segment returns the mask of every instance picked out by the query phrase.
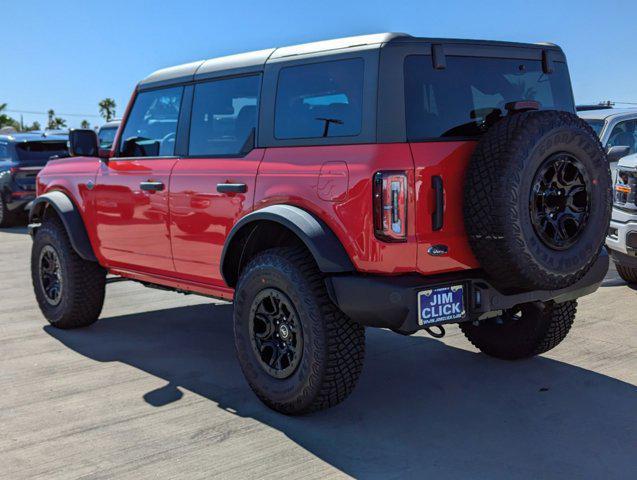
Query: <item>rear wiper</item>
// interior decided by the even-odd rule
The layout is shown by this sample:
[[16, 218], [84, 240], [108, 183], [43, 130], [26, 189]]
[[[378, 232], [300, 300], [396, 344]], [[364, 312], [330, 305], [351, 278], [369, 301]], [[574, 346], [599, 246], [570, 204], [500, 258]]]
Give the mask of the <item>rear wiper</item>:
[[327, 137], [329, 132], [329, 126], [332, 124], [342, 125], [344, 123], [343, 121], [338, 119], [332, 118], [331, 118], [318, 117], [314, 119], [317, 120], [325, 122], [322, 137]]

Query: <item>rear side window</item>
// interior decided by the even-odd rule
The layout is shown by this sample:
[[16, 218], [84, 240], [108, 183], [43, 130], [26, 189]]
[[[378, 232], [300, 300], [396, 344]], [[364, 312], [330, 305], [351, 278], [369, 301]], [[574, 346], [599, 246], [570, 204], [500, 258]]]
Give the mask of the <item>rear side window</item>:
[[178, 120], [180, 110], [183, 87], [168, 88], [143, 92], [139, 93], [136, 98], [122, 135], [120, 150], [121, 156], [128, 157], [173, 156], [174, 152]]
[[229, 79], [213, 81], [195, 85], [190, 131], [189, 150], [189, 156], [236, 155], [247, 152], [253, 145], [258, 113], [258, 96], [260, 84], [260, 76], [248, 76]]
[[363, 58], [318, 63], [282, 68], [279, 74], [275, 110], [275, 138], [280, 139], [290, 139], [355, 136], [361, 133], [364, 68]]
[[5, 160], [10, 158], [9, 149], [8, 144], [4, 142], [0, 142], [0, 160]]
[[592, 119], [585, 119], [585, 120], [598, 136], [599, 136], [604, 125], [604, 120]]
[[540, 103], [540, 108], [575, 112], [567, 69], [565, 63], [555, 62], [553, 74], [544, 74], [540, 60], [528, 60], [447, 56], [445, 69], [437, 70], [433, 68], [431, 56], [413, 55], [407, 57], [404, 64], [405, 82], [405, 104], [408, 139], [412, 141], [450, 137], [478, 137], [496, 121], [507, 113], [506, 103], [533, 99]]

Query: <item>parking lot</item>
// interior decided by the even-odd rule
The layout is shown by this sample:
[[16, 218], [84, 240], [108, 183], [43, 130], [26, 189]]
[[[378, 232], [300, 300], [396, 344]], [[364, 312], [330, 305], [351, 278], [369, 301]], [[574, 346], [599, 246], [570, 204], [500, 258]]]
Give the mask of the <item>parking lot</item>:
[[581, 299], [575, 327], [564, 343], [544, 356], [523, 362], [501, 362], [477, 353], [454, 326], [441, 342], [422, 334], [406, 338], [384, 330], [367, 331], [367, 359], [359, 386], [346, 402], [331, 410], [303, 417], [284, 417], [265, 408], [250, 391], [234, 358], [230, 306], [199, 297], [152, 290], [128, 281], [109, 285], [100, 322], [84, 330], [62, 331], [48, 327], [35, 304], [28, 267], [31, 241], [23, 227], [0, 231], [0, 353], [0, 478], [293, 478], [459, 478], [637, 478], [637, 293], [611, 271], [599, 292]]

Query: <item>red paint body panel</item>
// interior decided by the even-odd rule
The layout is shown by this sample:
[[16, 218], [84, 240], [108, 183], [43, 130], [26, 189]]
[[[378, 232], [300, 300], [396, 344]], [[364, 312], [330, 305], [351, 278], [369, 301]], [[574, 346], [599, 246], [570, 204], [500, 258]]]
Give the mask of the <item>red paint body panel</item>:
[[[67, 194], [77, 207], [86, 225], [92, 224], [94, 222], [90, 191], [87, 187], [88, 182], [94, 182], [100, 163], [100, 159], [88, 157], [75, 157], [50, 160], [38, 174], [36, 181], [36, 194], [41, 195], [50, 191], [58, 190]], [[95, 247], [94, 238], [90, 238], [90, 231], [88, 236]]]
[[[107, 267], [133, 268], [163, 275], [174, 274], [169, 228], [168, 195], [171, 171], [177, 160], [173, 158], [133, 159], [114, 159], [101, 163], [91, 195], [93, 200], [94, 222], [87, 227], [92, 230], [99, 256]], [[164, 183], [164, 190], [155, 192], [143, 191], [140, 187], [140, 182], [155, 181]]]
[[[413, 208], [408, 210], [408, 241], [404, 243], [387, 243], [376, 240], [373, 230], [372, 193], [372, 178], [375, 171], [382, 170], [397, 170], [406, 171], [410, 179], [410, 198], [414, 198], [413, 185], [413, 163], [408, 144], [365, 144], [359, 145], [291, 147], [267, 149], [258, 173], [255, 197], [255, 210], [273, 204], [283, 203], [297, 206], [313, 213], [323, 220], [333, 231], [345, 248], [357, 270], [372, 273], [393, 274], [414, 271], [416, 263], [416, 249], [414, 224], [415, 214]], [[348, 171], [348, 195], [345, 201], [334, 201], [334, 196], [324, 196], [324, 187], [318, 183], [321, 170], [334, 168], [333, 162], [345, 163]], [[342, 184], [343, 179], [339, 178], [336, 184]], [[343, 175], [343, 167], [336, 167]]]
[[[473, 140], [463, 142], [430, 142], [410, 144], [415, 163], [416, 219], [416, 236], [418, 245], [417, 271], [423, 274], [429, 274], [475, 268], [480, 267], [470, 248], [464, 226], [463, 204], [464, 200], [464, 175], [476, 144]], [[443, 182], [444, 194], [444, 204], [443, 227], [436, 231], [432, 231], [432, 214], [434, 210], [434, 193], [431, 187], [433, 176], [440, 176]], [[444, 256], [432, 256], [427, 253], [428, 248], [437, 244], [442, 244], [448, 247], [448, 254]]]
[[[170, 189], [170, 205], [171, 215], [170, 230], [175, 267], [178, 278], [225, 287], [220, 271], [220, 259], [225, 240], [237, 220], [252, 210], [257, 172], [259, 164], [264, 154], [264, 149], [255, 149], [244, 158], [183, 158], [178, 161], [173, 170]], [[247, 186], [247, 193], [217, 193], [217, 185], [221, 183], [241, 183]]]
[[[423, 143], [367, 144], [256, 149], [244, 158], [193, 158], [111, 159], [108, 163], [91, 158], [72, 158], [50, 162], [38, 178], [38, 191], [63, 190], [76, 202], [87, 226], [87, 230], [98, 260], [113, 273], [144, 281], [230, 299], [233, 292], [223, 282], [218, 264], [227, 234], [239, 219], [251, 211], [275, 204], [292, 204], [315, 214], [331, 228], [360, 272], [389, 275], [417, 272], [426, 275], [479, 267], [467, 243], [462, 212], [464, 172], [476, 142], [429, 142]], [[373, 232], [372, 180], [375, 173], [382, 170], [405, 171], [408, 177], [407, 242], [389, 243], [377, 239]], [[440, 231], [432, 231], [431, 220], [434, 199], [430, 181], [433, 175], [442, 176], [445, 196], [444, 225]], [[246, 193], [220, 194], [216, 188], [218, 183], [245, 183]], [[139, 188], [140, 181], [163, 181], [166, 190], [150, 193]], [[427, 249], [434, 244], [448, 245], [449, 255], [438, 257], [428, 256]], [[87, 181], [95, 181], [93, 191], [86, 188]]]

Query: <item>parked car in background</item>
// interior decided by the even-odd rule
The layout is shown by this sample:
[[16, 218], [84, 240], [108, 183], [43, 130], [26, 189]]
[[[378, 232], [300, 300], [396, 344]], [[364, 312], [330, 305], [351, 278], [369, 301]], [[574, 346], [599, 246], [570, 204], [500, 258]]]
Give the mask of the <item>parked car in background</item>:
[[110, 150], [112, 146], [120, 124], [121, 120], [118, 119], [108, 122], [101, 126], [98, 132], [98, 140], [100, 148]]
[[630, 283], [637, 283], [637, 153], [623, 158], [618, 162], [616, 179], [614, 186], [614, 200], [611, 221], [606, 243], [619, 274], [624, 280]]
[[365, 347], [365, 326], [387, 328], [407, 336], [423, 329], [440, 338], [444, 324], [457, 323], [468, 339], [484, 353], [502, 359], [527, 358], [550, 350], [565, 338], [576, 316], [577, 298], [597, 290], [608, 270], [608, 257], [602, 248], [610, 219], [612, 186], [605, 152], [587, 124], [576, 115], [566, 57], [557, 45], [420, 38], [388, 33], [252, 52], [159, 70], [139, 82], [110, 152], [100, 148], [94, 130], [70, 131], [70, 158], [51, 161], [38, 176], [38, 195], [31, 210], [33, 287], [41, 311], [55, 328], [78, 328], [97, 321], [104, 299], [107, 272], [152, 286], [234, 300], [234, 337], [238, 360], [250, 386], [265, 404], [282, 413], [297, 414], [330, 407], [348, 397], [361, 373]]
[[52, 156], [68, 156], [67, 136], [50, 135], [41, 133], [13, 133], [11, 134], [0, 135], [0, 227], [10, 226], [22, 219], [26, 219], [25, 208], [35, 197], [35, 182], [37, 174]]
[[611, 170], [614, 178], [618, 160], [627, 155], [637, 153], [637, 109], [591, 108], [592, 109], [579, 110], [578, 115], [588, 123], [599, 137], [602, 144], [606, 150]]

